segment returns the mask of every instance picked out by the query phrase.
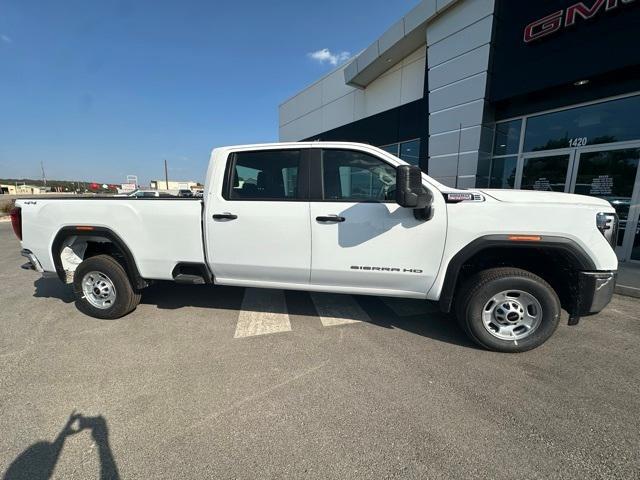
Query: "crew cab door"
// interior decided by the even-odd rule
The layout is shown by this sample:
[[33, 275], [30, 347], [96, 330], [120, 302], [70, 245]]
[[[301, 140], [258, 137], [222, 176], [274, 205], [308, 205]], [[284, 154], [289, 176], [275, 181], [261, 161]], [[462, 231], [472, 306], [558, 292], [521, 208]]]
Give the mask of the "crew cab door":
[[267, 149], [259, 151], [240, 151], [230, 154], [223, 174], [222, 165], [215, 167], [217, 187], [211, 188], [206, 201], [205, 221], [207, 230], [206, 241], [209, 263], [217, 283], [238, 285], [297, 284], [308, 285], [310, 273], [310, 237], [307, 169], [303, 167], [303, 149]]
[[434, 215], [429, 221], [415, 219], [413, 209], [401, 208], [395, 201], [395, 166], [376, 155], [354, 149], [312, 149], [314, 157], [311, 161], [311, 200], [310, 204], [312, 248], [311, 284], [330, 286], [355, 293], [410, 296], [423, 299], [435, 280], [443, 253], [446, 231], [446, 214], [442, 197], [434, 188]]

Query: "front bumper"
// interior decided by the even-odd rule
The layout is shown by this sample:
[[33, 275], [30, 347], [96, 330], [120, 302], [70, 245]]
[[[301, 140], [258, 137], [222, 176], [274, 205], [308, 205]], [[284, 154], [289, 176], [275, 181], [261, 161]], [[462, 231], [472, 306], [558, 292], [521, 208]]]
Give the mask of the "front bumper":
[[579, 272], [578, 279], [578, 284], [579, 288], [578, 295], [578, 305], [579, 315], [588, 315], [597, 313], [604, 309], [610, 301], [613, 295], [617, 277], [617, 271], [597, 271], [595, 272]]

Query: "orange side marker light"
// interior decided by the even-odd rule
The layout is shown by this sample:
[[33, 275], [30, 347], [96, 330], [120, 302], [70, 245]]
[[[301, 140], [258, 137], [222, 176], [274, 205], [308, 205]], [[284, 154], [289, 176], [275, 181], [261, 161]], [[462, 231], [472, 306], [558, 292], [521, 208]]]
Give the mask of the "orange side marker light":
[[541, 236], [531, 235], [511, 235], [507, 238], [511, 241], [541, 241]]

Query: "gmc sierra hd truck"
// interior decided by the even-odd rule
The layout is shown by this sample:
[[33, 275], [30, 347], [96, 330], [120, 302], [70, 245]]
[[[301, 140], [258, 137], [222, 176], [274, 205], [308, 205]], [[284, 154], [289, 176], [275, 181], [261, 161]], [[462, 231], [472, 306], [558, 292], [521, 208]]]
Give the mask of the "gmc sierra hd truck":
[[357, 143], [311, 142], [256, 145], [216, 148], [211, 155], [203, 198], [32, 198], [18, 200], [11, 217], [29, 267], [73, 286], [79, 310], [93, 317], [113, 319], [134, 311], [146, 286], [159, 279], [192, 284], [213, 284], [401, 297], [438, 301], [442, 311], [453, 313], [468, 336], [482, 347], [501, 352], [522, 352], [543, 344], [558, 326], [562, 307], [569, 313], [569, 324], [576, 324], [580, 317], [600, 312], [612, 299], [618, 263], [614, 250], [619, 222], [609, 202], [593, 197], [551, 192], [449, 188], [381, 149]]

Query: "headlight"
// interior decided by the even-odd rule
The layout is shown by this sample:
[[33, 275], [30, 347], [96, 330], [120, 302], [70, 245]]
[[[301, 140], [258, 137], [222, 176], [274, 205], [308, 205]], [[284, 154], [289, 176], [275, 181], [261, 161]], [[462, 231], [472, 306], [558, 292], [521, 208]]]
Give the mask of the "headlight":
[[596, 215], [596, 225], [598, 229], [603, 235], [609, 243], [614, 249], [617, 244], [618, 226], [618, 218], [617, 214], [613, 213], [607, 213], [601, 212]]

